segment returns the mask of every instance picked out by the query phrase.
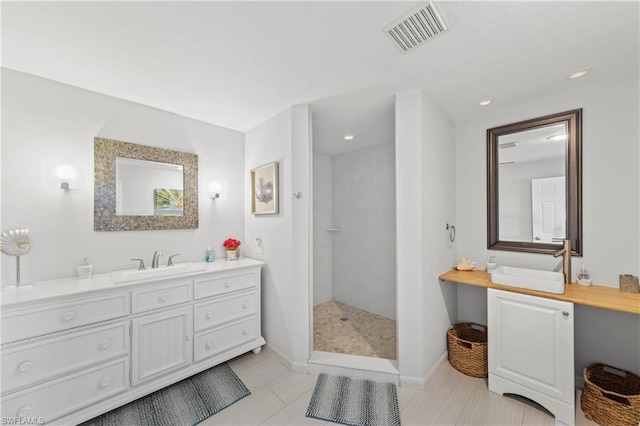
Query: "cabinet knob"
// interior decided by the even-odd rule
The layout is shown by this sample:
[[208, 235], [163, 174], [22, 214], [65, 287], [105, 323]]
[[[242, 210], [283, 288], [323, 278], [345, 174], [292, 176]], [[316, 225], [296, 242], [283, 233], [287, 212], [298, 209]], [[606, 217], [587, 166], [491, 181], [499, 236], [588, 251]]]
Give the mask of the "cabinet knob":
[[18, 370], [21, 372], [26, 372], [31, 369], [32, 365], [32, 362], [28, 361], [24, 361], [18, 365]]
[[564, 311], [562, 313], [563, 317], [568, 318], [570, 314], [568, 313], [570, 312]]
[[242, 308], [244, 309], [248, 309], [249, 305], [247, 302], [245, 302], [242, 304]]
[[229, 282], [225, 282], [225, 288], [230, 288], [232, 284]]
[[69, 321], [75, 318], [76, 314], [74, 311], [67, 311], [69, 312], [65, 312], [62, 316], [62, 319], [65, 321]]
[[25, 417], [30, 415], [32, 411], [32, 407], [30, 406], [24, 406], [20, 408], [17, 413], [18, 417]]
[[169, 299], [169, 295], [165, 293], [164, 293], [159, 296], [159, 300], [160, 302], [164, 302], [168, 300]]
[[205, 343], [205, 348], [208, 349], [212, 348], [214, 344], [212, 340], [210, 340]]
[[212, 319], [214, 316], [214, 312], [212, 311], [208, 312], [206, 315], [206, 319]]
[[193, 334], [192, 333], [188, 333], [186, 336], [186, 340], [189, 341], [193, 338]]
[[242, 332], [243, 336], [244, 334], [245, 336], [249, 334], [249, 331], [248, 327], [244, 327], [246, 328], [243, 328]]
[[109, 377], [104, 377], [104, 378], [100, 380], [99, 385], [103, 388], [109, 386], [112, 381], [113, 380]]
[[111, 341], [108, 339], [106, 339], [100, 343], [100, 348], [102, 349], [106, 349], [110, 347], [111, 345]]

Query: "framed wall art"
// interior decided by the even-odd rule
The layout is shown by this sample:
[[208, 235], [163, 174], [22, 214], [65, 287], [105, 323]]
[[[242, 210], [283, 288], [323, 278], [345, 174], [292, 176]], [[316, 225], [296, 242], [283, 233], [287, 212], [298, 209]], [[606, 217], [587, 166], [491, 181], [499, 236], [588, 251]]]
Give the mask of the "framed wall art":
[[256, 168], [251, 170], [252, 199], [251, 206], [251, 213], [255, 215], [270, 214], [278, 214], [278, 162], [273, 162]]

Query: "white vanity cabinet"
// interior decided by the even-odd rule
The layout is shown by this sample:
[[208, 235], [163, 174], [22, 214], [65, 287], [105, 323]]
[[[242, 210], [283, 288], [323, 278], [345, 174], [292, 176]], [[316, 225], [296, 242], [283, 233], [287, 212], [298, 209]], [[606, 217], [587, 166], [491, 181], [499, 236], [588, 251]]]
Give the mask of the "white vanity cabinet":
[[132, 319], [132, 387], [142, 382], [156, 378], [168, 372], [188, 366], [192, 363], [193, 355], [192, 331], [193, 325], [192, 306], [187, 306], [142, 316], [142, 317]]
[[71, 279], [37, 283], [35, 287], [2, 291], [1, 398], [0, 402], [2, 415], [24, 423], [77, 424], [252, 350], [257, 353], [265, 342], [261, 335], [260, 310], [260, 273], [263, 263], [249, 258], [231, 262], [215, 262], [181, 277], [154, 279], [122, 285], [113, 284], [108, 275], [95, 276], [90, 280]]
[[489, 390], [500, 394], [511, 393], [526, 397], [538, 403], [554, 414], [557, 424], [574, 426], [575, 420], [574, 347], [574, 322], [573, 303], [493, 289], [487, 289], [488, 308], [488, 354]]

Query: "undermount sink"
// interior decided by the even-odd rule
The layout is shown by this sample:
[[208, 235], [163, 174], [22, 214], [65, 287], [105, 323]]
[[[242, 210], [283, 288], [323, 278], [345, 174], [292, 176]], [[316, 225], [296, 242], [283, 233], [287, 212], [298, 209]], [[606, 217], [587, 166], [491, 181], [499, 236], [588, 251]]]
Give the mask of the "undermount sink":
[[528, 289], [533, 290], [558, 294], [563, 294], [565, 290], [564, 276], [562, 273], [515, 267], [501, 266], [491, 272], [491, 282], [503, 285]]
[[149, 278], [156, 278], [169, 277], [183, 274], [196, 272], [205, 270], [205, 265], [202, 263], [182, 263], [171, 266], [165, 266], [141, 270], [131, 269], [132, 270], [113, 271], [111, 274], [113, 283], [117, 284], [121, 284], [139, 280], [143, 280]]

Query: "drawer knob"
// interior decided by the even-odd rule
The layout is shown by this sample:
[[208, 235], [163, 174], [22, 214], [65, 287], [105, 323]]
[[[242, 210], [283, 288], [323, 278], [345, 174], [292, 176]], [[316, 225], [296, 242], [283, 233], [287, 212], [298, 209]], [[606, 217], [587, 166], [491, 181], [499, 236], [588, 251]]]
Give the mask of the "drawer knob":
[[32, 407], [30, 406], [24, 406], [20, 408], [17, 413], [18, 417], [25, 417], [30, 415], [32, 411]]
[[65, 321], [69, 321], [75, 318], [76, 314], [74, 311], [67, 311], [69, 312], [65, 312], [62, 316], [62, 319]]
[[568, 313], [570, 312], [564, 311], [562, 313], [563, 317], [568, 318], [570, 314]]
[[110, 377], [104, 377], [99, 383], [102, 388], [109, 386], [112, 380]]
[[205, 348], [208, 349], [212, 348], [214, 345], [213, 341], [211, 340], [210, 340], [205, 343]]
[[169, 299], [169, 295], [165, 293], [164, 293], [162, 294], [161, 294], [159, 298], [160, 302], [164, 302], [168, 300]]
[[187, 333], [186, 336], [186, 340], [189, 341], [193, 338], [193, 334], [191, 333]]
[[243, 309], [248, 309], [249, 305], [247, 302], [244, 302], [242, 306]]
[[225, 282], [225, 288], [230, 288], [232, 284], [229, 282]]
[[18, 365], [18, 370], [21, 372], [26, 372], [31, 369], [32, 365], [32, 362], [28, 361], [24, 361]]
[[110, 347], [111, 345], [111, 341], [109, 339], [105, 339], [105, 340], [101, 342], [100, 347], [102, 349], [106, 349]]
[[208, 312], [206, 315], [206, 319], [212, 319], [214, 316], [214, 312], [212, 311]]
[[249, 331], [248, 327], [244, 327], [246, 328], [243, 328], [242, 332], [243, 336], [244, 334], [245, 336], [249, 334]]

